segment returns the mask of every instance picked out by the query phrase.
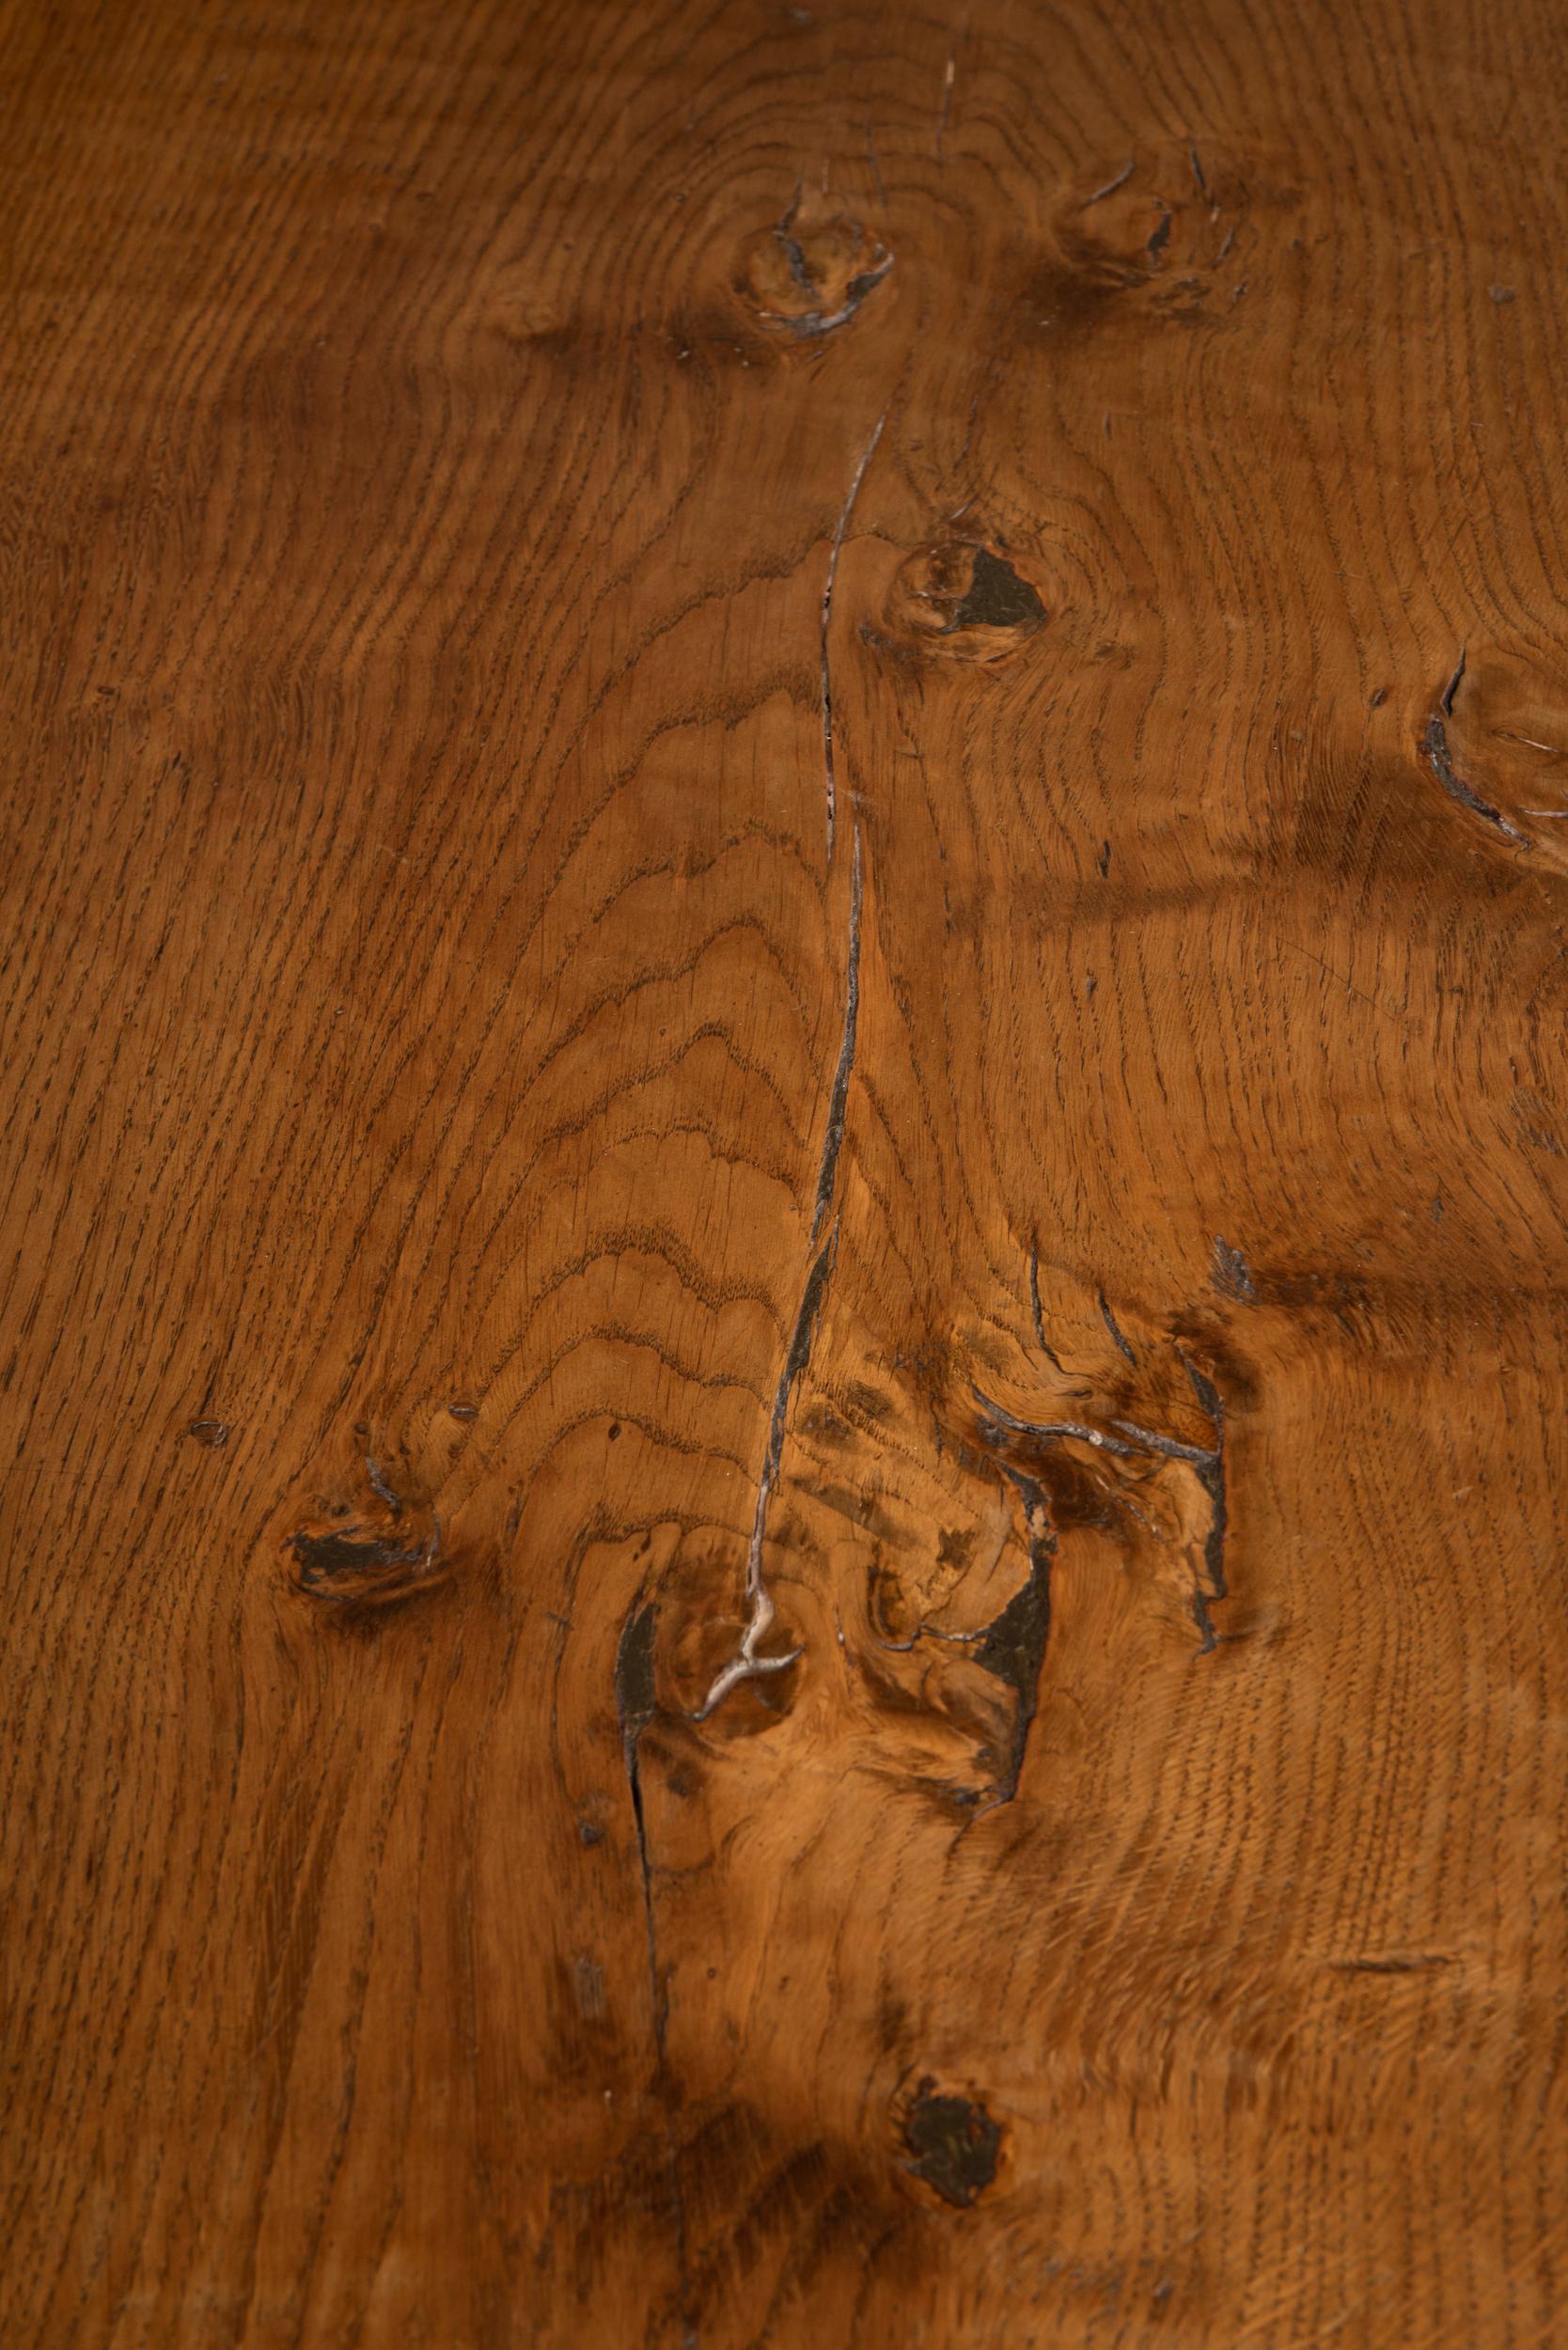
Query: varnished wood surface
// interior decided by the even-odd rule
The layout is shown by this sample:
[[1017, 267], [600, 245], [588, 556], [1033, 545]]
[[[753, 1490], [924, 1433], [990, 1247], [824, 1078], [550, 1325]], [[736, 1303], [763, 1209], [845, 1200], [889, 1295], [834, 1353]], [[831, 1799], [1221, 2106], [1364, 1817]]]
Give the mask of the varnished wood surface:
[[6, 2000], [0, 2338], [21, 2350], [882, 2349], [1526, 2350], [1568, 2340], [1563, 1014], [1568, 983], [1567, 26], [1545, 0], [1057, 0], [789, 8], [749, 0], [9, 0], [0, 20], [0, 668]]

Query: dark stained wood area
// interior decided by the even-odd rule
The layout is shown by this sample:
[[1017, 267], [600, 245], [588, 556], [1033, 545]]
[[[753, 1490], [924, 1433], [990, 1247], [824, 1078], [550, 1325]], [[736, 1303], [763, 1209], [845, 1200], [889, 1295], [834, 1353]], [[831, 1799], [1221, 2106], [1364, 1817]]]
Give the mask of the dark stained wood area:
[[1568, 17], [1543, 0], [0, 0], [0, 1841], [4, 1847], [0, 2343], [24, 2350], [1554, 2350], [1568, 2342]]

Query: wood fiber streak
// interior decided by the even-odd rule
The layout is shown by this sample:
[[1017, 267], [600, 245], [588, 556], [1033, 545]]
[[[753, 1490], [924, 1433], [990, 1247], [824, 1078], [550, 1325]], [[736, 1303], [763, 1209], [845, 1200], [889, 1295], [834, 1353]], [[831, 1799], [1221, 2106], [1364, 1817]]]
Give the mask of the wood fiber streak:
[[1543, 0], [977, 0], [941, 9], [881, 0], [0, 0], [0, 1335], [6, 1922], [0, 2339], [21, 2350], [1545, 2350], [1568, 2339], [1568, 23]]

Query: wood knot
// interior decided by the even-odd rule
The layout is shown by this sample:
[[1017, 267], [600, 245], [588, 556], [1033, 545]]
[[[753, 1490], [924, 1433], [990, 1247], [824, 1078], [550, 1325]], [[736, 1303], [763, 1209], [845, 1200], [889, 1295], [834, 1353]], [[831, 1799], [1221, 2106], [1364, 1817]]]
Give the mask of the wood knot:
[[818, 338], [846, 324], [892, 269], [894, 254], [856, 220], [837, 212], [808, 222], [802, 218], [799, 196], [772, 227], [754, 233], [743, 249], [735, 281], [735, 292], [754, 319], [768, 329], [799, 339]]
[[1488, 832], [1515, 849], [1534, 851], [1560, 866], [1568, 844], [1562, 829], [1568, 809], [1561, 776], [1568, 737], [1560, 718], [1568, 680], [1511, 650], [1483, 644], [1461, 649], [1442, 688], [1431, 697], [1419, 723], [1417, 752], [1439, 786], [1474, 824], [1480, 837]]
[[725, 1744], [775, 1728], [791, 1713], [800, 1689], [803, 1643], [776, 1592], [760, 1601], [747, 1590], [746, 1562], [736, 1559], [731, 1543], [698, 1536], [686, 1540], [669, 1561], [658, 1586], [666, 1625], [659, 1657], [664, 1696], [670, 1713], [702, 1726], [705, 1732]]
[[[1259, 198], [1231, 162], [1213, 147], [1180, 142], [1081, 177], [1063, 192], [1054, 211], [1048, 252], [1034, 257], [1020, 288], [1021, 321], [1027, 339], [1059, 343], [1079, 338], [1114, 321], [1170, 320], [1190, 326], [1223, 318], [1246, 290], [1237, 235]], [[1264, 190], [1263, 202], [1289, 200]]]
[[975, 540], [924, 544], [906, 556], [894, 575], [886, 610], [886, 634], [895, 644], [915, 645], [946, 657], [986, 663], [1006, 659], [1041, 628], [1048, 615], [1039, 592], [1008, 557]]
[[945, 2201], [957, 2208], [969, 2208], [993, 2183], [996, 2173], [1003, 2133], [981, 2103], [963, 2096], [939, 2093], [929, 2076], [921, 2080], [903, 2122], [903, 2141], [909, 2172], [923, 2181]]
[[315, 1600], [340, 1606], [381, 1606], [401, 1600], [440, 1581], [444, 1568], [440, 1520], [431, 1505], [401, 1495], [371, 1455], [365, 1456], [363, 1488], [353, 1499], [328, 1500], [286, 1540], [295, 1588]]

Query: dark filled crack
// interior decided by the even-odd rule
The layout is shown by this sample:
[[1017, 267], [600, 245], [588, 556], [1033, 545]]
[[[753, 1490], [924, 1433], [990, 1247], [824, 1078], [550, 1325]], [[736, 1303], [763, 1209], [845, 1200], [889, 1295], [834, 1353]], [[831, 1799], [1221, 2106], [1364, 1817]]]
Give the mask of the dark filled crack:
[[975, 1661], [1013, 1691], [1015, 1706], [1011, 1741], [1005, 1772], [998, 1779], [995, 1804], [1011, 1802], [1017, 1792], [1030, 1730], [1038, 1709], [1039, 1689], [1050, 1628], [1050, 1568], [1057, 1547], [1045, 1491], [1039, 1482], [1011, 1469], [1004, 1471], [1021, 1496], [1028, 1540], [1029, 1573], [1027, 1581], [987, 1629], [973, 1652]]
[[1038, 1243], [1030, 1248], [1028, 1262], [1028, 1279], [1032, 1322], [1037, 1343], [1047, 1359], [1059, 1373], [1066, 1375], [1065, 1367], [1046, 1338], [1043, 1316], [1039, 1284], [1039, 1261]]
[[774, 236], [780, 248], [794, 282], [808, 296], [816, 297], [817, 288], [807, 264], [803, 249], [792, 232], [803, 192], [803, 178], [798, 178], [792, 202], [774, 228]]
[[638, 1758], [640, 1739], [656, 1710], [654, 1681], [654, 1642], [657, 1622], [657, 1605], [651, 1602], [635, 1606], [625, 1622], [618, 1646], [614, 1685], [625, 1770], [632, 1800], [645, 1889], [649, 1880], [649, 1865]]
[[1440, 697], [1439, 706], [1441, 713], [1445, 719], [1451, 715], [1455, 695], [1466, 673], [1467, 654], [1467, 646], [1462, 646], [1456, 666]]
[[[764, 1558], [768, 1512], [780, 1467], [790, 1402], [794, 1388], [808, 1366], [815, 1331], [837, 1257], [839, 1231], [837, 1224], [808, 1272], [774, 1400], [746, 1559], [745, 1589], [749, 1616], [736, 1654], [717, 1674], [694, 1719], [707, 1719], [731, 1689], [745, 1680], [783, 1670], [800, 1657], [798, 1648], [777, 1657], [760, 1655], [760, 1644], [775, 1622], [776, 1610], [765, 1581]], [[820, 1160], [808, 1246], [816, 1248], [835, 1195], [855, 1058], [858, 1012], [863, 882], [862, 842], [857, 823], [854, 826], [846, 978], [845, 1015]]]
[[1222, 1403], [1217, 1388], [1213, 1381], [1203, 1372], [1178, 1348], [1178, 1357], [1182, 1362], [1200, 1409], [1217, 1429], [1222, 1416]]
[[[614, 1684], [624, 1765], [633, 1810], [643, 1895], [652, 2027], [659, 2089], [667, 2094], [669, 2080], [666, 2006], [661, 1981], [651, 1870], [640, 1773], [639, 1751], [641, 1736], [657, 1711], [653, 1660], [658, 1609], [653, 1602], [634, 1605], [622, 1629], [618, 1647]], [[676, 2144], [666, 2111], [664, 2138], [671, 2217], [675, 2235], [678, 2289], [683, 2350], [693, 2350], [698, 2336], [691, 2316], [691, 2293], [685, 2215]]]
[[[1446, 728], [1442, 715], [1434, 714], [1428, 724], [1424, 744], [1426, 756], [1439, 785], [1455, 801], [1517, 844], [1528, 849], [1532, 845], [1529, 836], [1510, 822], [1498, 809], [1482, 798], [1454, 770], [1449, 751]], [[1450, 682], [1443, 700], [1447, 710], [1462, 669]]]
[[1137, 1357], [1117, 1321], [1103, 1290], [1097, 1292], [1097, 1300], [1103, 1322], [1117, 1349], [1134, 1368], [1137, 1368]]

